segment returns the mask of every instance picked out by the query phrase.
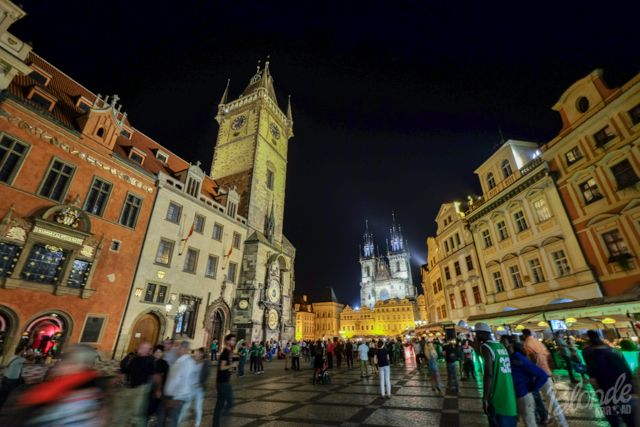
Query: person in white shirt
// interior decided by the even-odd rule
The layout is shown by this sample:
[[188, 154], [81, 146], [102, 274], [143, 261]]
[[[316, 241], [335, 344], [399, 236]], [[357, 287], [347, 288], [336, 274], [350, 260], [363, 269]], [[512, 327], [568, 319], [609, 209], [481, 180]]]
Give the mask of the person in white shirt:
[[190, 377], [190, 386], [191, 390], [189, 398], [182, 407], [179, 420], [182, 422], [188, 414], [192, 402], [195, 402], [195, 410], [196, 414], [195, 423], [195, 427], [199, 427], [202, 418], [203, 410], [203, 404], [207, 380], [209, 375], [209, 365], [206, 360], [204, 348], [195, 350], [194, 355], [195, 366]]
[[179, 419], [182, 407], [189, 398], [192, 388], [193, 372], [196, 367], [193, 358], [188, 354], [190, 345], [189, 341], [182, 341], [177, 351], [178, 358], [171, 366], [168, 372], [166, 381], [164, 386], [162, 402], [158, 412], [158, 427], [164, 427], [168, 416], [172, 419], [170, 427], [178, 427]]
[[361, 368], [361, 377], [369, 377], [368, 368], [368, 356], [369, 348], [366, 343], [365, 343], [361, 341], [359, 347], [358, 345], [359, 356], [360, 354]]

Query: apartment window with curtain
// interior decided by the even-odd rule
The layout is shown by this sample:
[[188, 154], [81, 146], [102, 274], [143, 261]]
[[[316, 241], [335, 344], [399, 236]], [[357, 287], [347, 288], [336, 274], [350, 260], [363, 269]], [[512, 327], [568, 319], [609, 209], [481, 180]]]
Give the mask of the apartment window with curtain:
[[456, 309], [457, 307], [454, 293], [449, 295], [450, 300], [450, 304], [452, 309]]
[[517, 231], [520, 232], [524, 231], [528, 229], [528, 225], [524, 216], [524, 215], [523, 211], [519, 211], [514, 214], [514, 218], [516, 225]]
[[532, 276], [534, 283], [540, 283], [545, 281], [545, 280], [541, 264], [539, 259], [536, 258], [529, 261], [529, 265], [532, 273]]
[[606, 233], [601, 234], [606, 245], [610, 255], [610, 258], [614, 258], [623, 255], [629, 255], [628, 249], [620, 232], [616, 229]]
[[462, 304], [463, 307], [465, 307], [469, 306], [469, 303], [466, 295], [466, 291], [465, 290], [461, 290], [460, 293]]
[[569, 265], [568, 260], [563, 250], [561, 250], [551, 253], [552, 258], [556, 266], [556, 269], [559, 277], [563, 277], [571, 274], [570, 266]]
[[552, 216], [548, 206], [545, 198], [542, 198], [534, 202], [534, 208], [536, 212], [538, 219], [539, 222], [542, 222], [548, 219]]
[[508, 267], [512, 280], [514, 287], [515, 288], [519, 288], [523, 287], [523, 283], [519, 269], [520, 268], [516, 265]]
[[493, 278], [495, 286], [496, 286], [497, 292], [504, 292], [504, 286], [502, 278], [500, 272], [494, 272], [493, 274]]
[[505, 221], [501, 221], [496, 224], [500, 241], [502, 241], [508, 238], [509, 237], [508, 232]]

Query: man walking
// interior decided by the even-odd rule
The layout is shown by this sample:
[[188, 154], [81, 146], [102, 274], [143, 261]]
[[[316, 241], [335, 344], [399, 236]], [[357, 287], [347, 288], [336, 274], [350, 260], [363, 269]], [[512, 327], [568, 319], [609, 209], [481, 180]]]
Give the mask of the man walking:
[[579, 383], [580, 381], [575, 379], [573, 372], [573, 369], [570, 350], [566, 342], [562, 337], [562, 333], [560, 331], [556, 333], [556, 342], [558, 350], [558, 353], [564, 362], [567, 368], [568, 374], [570, 378], [571, 383]]
[[255, 371], [257, 371], [257, 363], [256, 363], [258, 347], [255, 342], [253, 342], [249, 350], [250, 362], [250, 372]]
[[22, 357], [23, 348], [18, 348], [8, 362], [2, 381], [2, 385], [0, 389], [0, 409], [13, 390], [19, 385], [22, 368], [27, 358]]
[[458, 370], [458, 364], [459, 356], [457, 348], [448, 340], [450, 339], [445, 339], [445, 344], [443, 349], [444, 356], [447, 364], [448, 386], [449, 389], [455, 389], [459, 393], [460, 389], [459, 385]]
[[353, 368], [353, 343], [349, 340], [348, 340], [345, 347], [345, 352], [347, 367], [349, 368]]
[[341, 368], [342, 355], [344, 351], [344, 346], [343, 341], [339, 341], [336, 345], [335, 348], [337, 363], [337, 368]]
[[167, 416], [171, 419], [170, 427], [177, 427], [182, 407], [189, 398], [191, 391], [191, 378], [196, 367], [193, 359], [189, 354], [190, 343], [183, 340], [177, 350], [178, 358], [169, 369], [164, 387], [164, 395], [158, 413], [158, 427], [165, 427]]
[[359, 356], [360, 356], [361, 370], [361, 377], [368, 377], [370, 376], [368, 372], [368, 356], [369, 348], [367, 344], [365, 342], [361, 341], [361, 343], [358, 348]]
[[484, 361], [483, 392], [483, 408], [489, 420], [490, 427], [516, 427], [517, 421], [516, 399], [512, 377], [509, 355], [506, 349], [499, 343], [491, 339], [491, 328], [485, 323], [476, 323], [475, 330], [479, 349]]
[[291, 348], [292, 366], [292, 370], [295, 370], [299, 371], [300, 369], [300, 347], [298, 346], [297, 341], [294, 341], [293, 345]]
[[238, 366], [238, 362], [233, 362], [233, 349], [236, 343], [236, 335], [230, 334], [225, 337], [224, 349], [220, 357], [220, 362], [218, 366], [216, 385], [218, 395], [214, 412], [213, 427], [220, 427], [220, 418], [226, 402], [227, 404], [227, 411], [230, 411], [233, 407], [233, 396], [230, 381], [230, 370]]

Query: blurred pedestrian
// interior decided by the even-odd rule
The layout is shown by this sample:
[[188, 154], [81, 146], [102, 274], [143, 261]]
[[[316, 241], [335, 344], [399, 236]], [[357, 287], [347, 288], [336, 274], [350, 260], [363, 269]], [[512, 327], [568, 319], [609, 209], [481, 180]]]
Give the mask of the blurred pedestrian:
[[344, 348], [344, 344], [342, 340], [341, 340], [336, 343], [335, 348], [335, 352], [337, 364], [337, 368], [340, 368], [343, 356]]
[[288, 365], [289, 367], [289, 361], [291, 350], [291, 345], [288, 341], [284, 350], [284, 357], [285, 363], [284, 368], [285, 370], [289, 370]]
[[299, 371], [300, 369], [300, 348], [298, 345], [297, 341], [294, 341], [291, 350], [292, 366], [292, 370], [296, 370]]
[[211, 361], [217, 361], [217, 343], [218, 345], [217, 339], [215, 339], [212, 341], [211, 348]]
[[178, 349], [174, 347], [174, 343], [173, 339], [166, 339], [164, 342], [165, 353], [163, 357], [163, 358], [167, 363], [170, 366], [177, 360], [178, 356]]
[[251, 346], [249, 350], [250, 364], [250, 372], [255, 371], [255, 373], [259, 373], [257, 371], [257, 357], [258, 347], [256, 342], [252, 342]]
[[559, 355], [565, 363], [570, 380], [571, 383], [579, 383], [580, 381], [574, 378], [573, 370], [573, 366], [571, 358], [571, 353], [566, 341], [564, 340], [560, 331], [556, 332], [556, 340], [557, 350]]
[[170, 427], [177, 427], [181, 410], [183, 405], [188, 399], [190, 395], [192, 373], [195, 368], [195, 363], [193, 359], [189, 354], [190, 343], [187, 341], [182, 341], [176, 349], [177, 359], [170, 367], [163, 390], [162, 400], [158, 412], [158, 422], [157, 427], [164, 427], [168, 416], [171, 420]]
[[206, 360], [205, 348], [200, 348], [194, 352], [195, 367], [192, 372], [190, 379], [191, 390], [189, 398], [182, 407], [180, 415], [179, 423], [187, 417], [192, 402], [195, 402], [195, 410], [196, 414], [195, 423], [195, 427], [199, 427], [202, 417], [203, 409], [203, 403], [205, 395], [207, 381], [209, 376], [210, 368]]
[[260, 342], [260, 343], [257, 349], [256, 356], [256, 374], [263, 374], [264, 372], [263, 361], [265, 354], [265, 347], [263, 342]]
[[472, 375], [475, 380], [475, 370], [473, 358], [473, 348], [470, 346], [468, 341], [465, 338], [462, 342], [461, 348], [463, 355], [463, 359], [464, 375], [463, 380], [470, 380]]
[[327, 353], [328, 368], [333, 368], [333, 358], [335, 351], [335, 346], [333, 342], [333, 340], [329, 340], [326, 353]]
[[22, 356], [24, 349], [20, 347], [15, 350], [14, 355], [9, 360], [2, 379], [0, 391], [0, 410], [11, 393], [23, 382], [21, 374], [23, 365], [26, 361], [26, 358]]
[[433, 391], [441, 392], [442, 383], [441, 382], [441, 378], [439, 373], [439, 369], [437, 364], [438, 360], [437, 352], [431, 342], [426, 343], [425, 356], [427, 359], [428, 370]]
[[443, 353], [447, 364], [448, 386], [446, 386], [450, 389], [455, 389], [458, 393], [460, 390], [458, 375], [458, 367], [459, 355], [456, 346], [447, 339], [445, 339], [445, 344], [443, 348]]
[[236, 335], [230, 334], [225, 337], [224, 349], [220, 357], [220, 362], [218, 366], [216, 383], [217, 395], [217, 400], [214, 412], [213, 423], [213, 427], [220, 427], [220, 417], [227, 402], [227, 412], [232, 409], [234, 403], [232, 389], [230, 382], [230, 378], [231, 374], [230, 370], [238, 366], [238, 362], [233, 362], [233, 349], [236, 343]]
[[349, 368], [353, 368], [353, 348], [354, 346], [350, 339], [348, 340], [345, 346], [345, 354], [347, 366]]
[[244, 375], [244, 370], [248, 351], [244, 342], [242, 342], [240, 349], [238, 352], [238, 377], [243, 379]]
[[[385, 349], [382, 341], [379, 341], [376, 355], [380, 371], [380, 382], [381, 394], [382, 398], [391, 398], [390, 371], [390, 356], [387, 350]], [[386, 390], [384, 389], [386, 384]]]

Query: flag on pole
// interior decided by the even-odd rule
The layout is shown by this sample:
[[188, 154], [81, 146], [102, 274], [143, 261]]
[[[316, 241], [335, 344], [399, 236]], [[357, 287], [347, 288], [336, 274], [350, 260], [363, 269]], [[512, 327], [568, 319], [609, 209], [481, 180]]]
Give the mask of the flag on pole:
[[189, 238], [190, 238], [193, 233], [194, 229], [195, 221], [195, 216], [193, 221], [192, 226], [186, 238], [182, 239], [183, 244], [180, 252], [179, 255], [182, 255], [183, 253]]
[[[225, 255], [226, 260], [225, 262], [224, 269], [227, 266], [230, 259], [230, 255], [232, 254], [233, 248], [233, 241], [230, 246], [229, 252]], [[225, 245], [226, 243], [226, 237], [225, 239]]]

